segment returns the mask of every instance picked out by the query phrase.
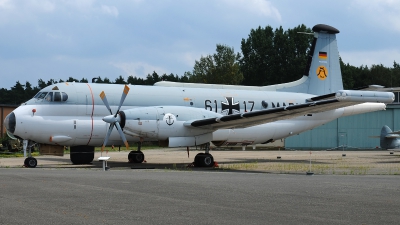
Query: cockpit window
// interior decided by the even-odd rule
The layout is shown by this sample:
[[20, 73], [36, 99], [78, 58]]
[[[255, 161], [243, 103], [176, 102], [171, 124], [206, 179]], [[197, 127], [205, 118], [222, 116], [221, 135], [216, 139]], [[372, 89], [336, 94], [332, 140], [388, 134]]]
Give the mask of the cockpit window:
[[49, 92], [47, 96], [46, 95], [45, 99], [50, 102], [53, 101], [53, 92]]
[[62, 92], [62, 100], [65, 101], [68, 99], [68, 95], [64, 92]]
[[54, 92], [54, 101], [61, 101], [61, 96], [60, 92]]
[[39, 92], [33, 97], [39, 99], [44, 99], [50, 102], [59, 102], [63, 101], [64, 102], [68, 100], [68, 95], [64, 92]]
[[38, 92], [40, 93], [36, 94], [34, 98], [42, 99], [46, 96], [48, 92]]
[[38, 98], [38, 96], [43, 92], [39, 92], [32, 98]]

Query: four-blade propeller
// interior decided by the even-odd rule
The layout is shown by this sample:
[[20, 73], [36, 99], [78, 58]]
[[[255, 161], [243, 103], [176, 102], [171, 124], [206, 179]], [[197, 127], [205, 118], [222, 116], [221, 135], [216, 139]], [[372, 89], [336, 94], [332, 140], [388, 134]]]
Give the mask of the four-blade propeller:
[[123, 134], [121, 126], [120, 127], [121, 118], [119, 114], [120, 109], [130, 89], [127, 85], [125, 85], [121, 98], [117, 111], [114, 116], [108, 102], [105, 94], [104, 91], [101, 92], [100, 97], [105, 105], [109, 111], [111, 115], [103, 117], [103, 121], [104, 121], [111, 124], [110, 125], [108, 131], [103, 143], [101, 151], [103, 151], [105, 146], [106, 146], [108, 140], [114, 127], [115, 126], [118, 131], [120, 136], [124, 143], [128, 151], [129, 145], [126, 139], [124, 134]]

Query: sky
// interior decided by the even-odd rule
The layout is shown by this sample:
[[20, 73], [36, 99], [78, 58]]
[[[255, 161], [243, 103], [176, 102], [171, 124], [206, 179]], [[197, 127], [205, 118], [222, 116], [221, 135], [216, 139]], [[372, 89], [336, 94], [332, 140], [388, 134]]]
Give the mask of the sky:
[[165, 73], [181, 76], [187, 71], [192, 71], [195, 61], [202, 56], [214, 54], [217, 44], [223, 44], [234, 48], [235, 52], [241, 52], [240, 46], [241, 40], [247, 38], [252, 28], [271, 26], [273, 29], [281, 27], [285, 30], [303, 24], [310, 28], [317, 24], [326, 24], [337, 28], [340, 32], [337, 36], [339, 53], [345, 63], [355, 66], [381, 64], [387, 67], [393, 67], [393, 61], [400, 63], [400, 0], [392, 0], [225, 0], [121, 0], [117, 1], [95, 0], [0, 0], [0, 88], [10, 89], [18, 81], [22, 84], [29, 82], [34, 86], [38, 86], [38, 80], [67, 80], [70, 76], [79, 80], [86, 77], [90, 82], [93, 77], [109, 78], [112, 82], [121, 75], [126, 80], [130, 75], [143, 78], [154, 71], [161, 75]]

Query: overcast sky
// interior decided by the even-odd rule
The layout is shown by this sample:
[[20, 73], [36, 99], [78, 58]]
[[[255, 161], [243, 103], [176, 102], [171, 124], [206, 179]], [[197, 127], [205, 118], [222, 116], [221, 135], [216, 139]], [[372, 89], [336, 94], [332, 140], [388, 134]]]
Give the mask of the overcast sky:
[[331, 25], [341, 32], [337, 34], [339, 53], [344, 62], [355, 66], [381, 64], [387, 67], [392, 67], [394, 61], [400, 63], [400, 1], [396, 0], [267, 0], [125, 0], [117, 1], [95, 0], [0, 0], [0, 88], [10, 89], [19, 80], [23, 85], [28, 80], [33, 86], [37, 86], [39, 77], [45, 81], [52, 79], [85, 78], [90, 81], [92, 77], [106, 77], [113, 81], [120, 75], [126, 78], [130, 75], [144, 78], [155, 70], [159, 75], [172, 73], [180, 76], [193, 69], [194, 62], [202, 56], [215, 53], [216, 44], [223, 44], [234, 47], [235, 52], [241, 52], [240, 45], [242, 38], [247, 38], [251, 29], [268, 26], [275, 28], [282, 26], [284, 30], [303, 24], [310, 28], [317, 24]]

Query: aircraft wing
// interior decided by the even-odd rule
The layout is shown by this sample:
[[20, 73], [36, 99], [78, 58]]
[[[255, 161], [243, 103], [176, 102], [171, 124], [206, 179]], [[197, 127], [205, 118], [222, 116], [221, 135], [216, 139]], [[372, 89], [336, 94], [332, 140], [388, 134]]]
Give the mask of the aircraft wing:
[[322, 96], [318, 96], [307, 100], [306, 103], [269, 109], [238, 114], [234, 114], [220, 117], [189, 121], [185, 122], [185, 126], [210, 129], [243, 128], [281, 120], [284, 120], [300, 116], [304, 116], [308, 114], [319, 113], [339, 108], [369, 102], [391, 103], [394, 99], [394, 94], [390, 92], [355, 91], [350, 91], [347, 90], [343, 91], [339, 91], [336, 93]]

